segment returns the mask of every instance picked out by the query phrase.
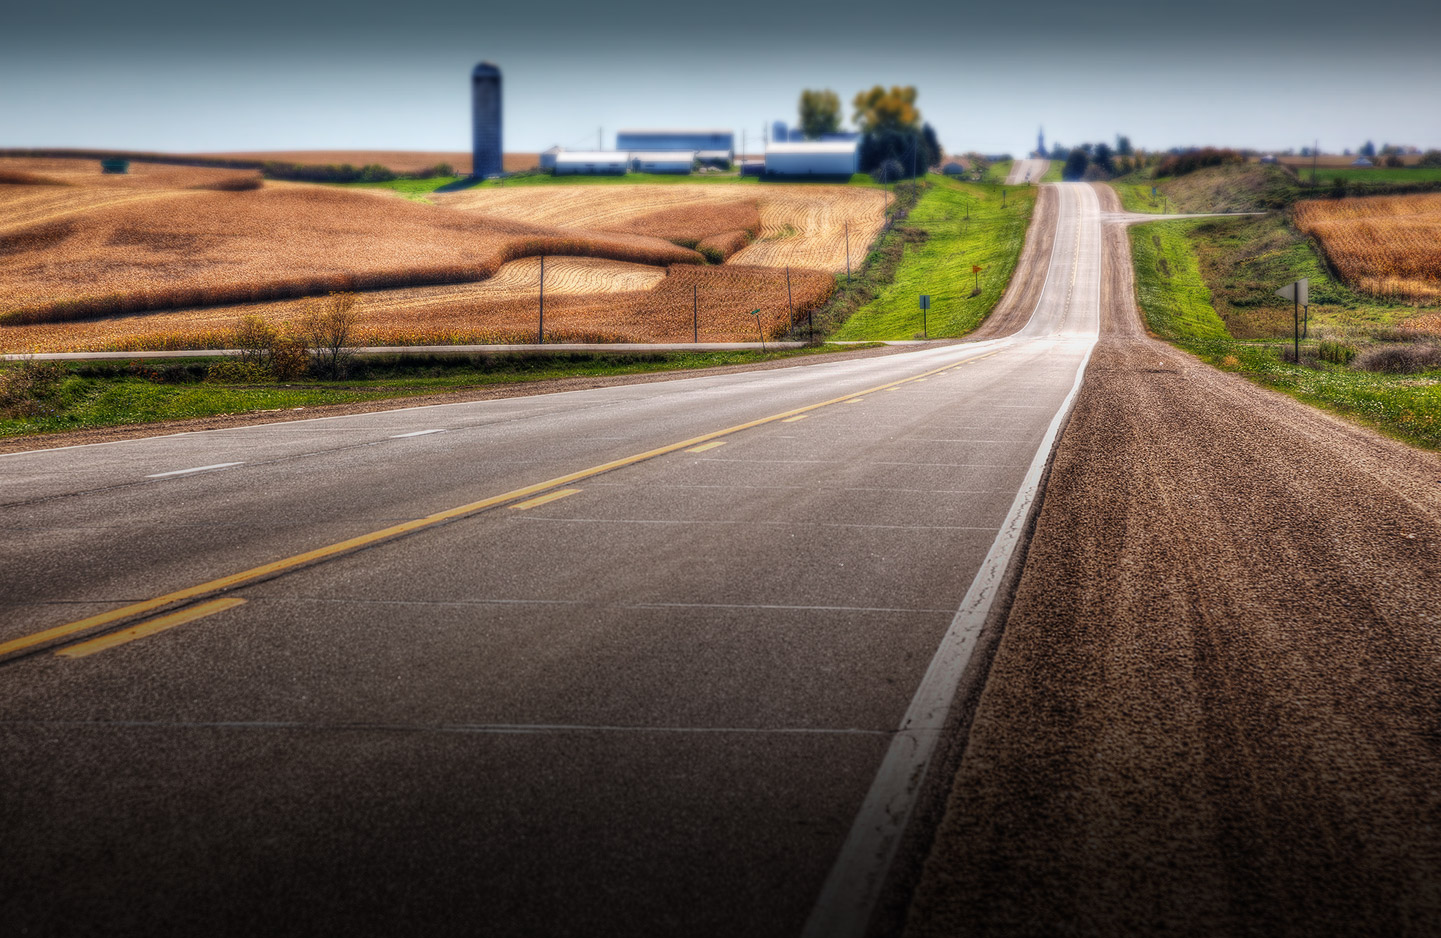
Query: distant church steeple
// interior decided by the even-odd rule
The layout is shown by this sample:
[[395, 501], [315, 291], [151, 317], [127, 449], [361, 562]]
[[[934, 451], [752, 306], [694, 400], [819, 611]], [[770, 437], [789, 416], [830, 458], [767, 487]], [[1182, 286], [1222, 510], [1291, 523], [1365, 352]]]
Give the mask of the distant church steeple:
[[1038, 129], [1038, 139], [1036, 156], [1039, 158], [1043, 158], [1046, 156], [1047, 152], [1045, 144], [1043, 127]]

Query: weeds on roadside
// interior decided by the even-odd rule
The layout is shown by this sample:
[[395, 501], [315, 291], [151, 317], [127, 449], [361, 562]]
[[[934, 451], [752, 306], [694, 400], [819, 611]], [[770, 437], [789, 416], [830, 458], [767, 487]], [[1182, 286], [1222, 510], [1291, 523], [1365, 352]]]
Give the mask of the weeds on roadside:
[[50, 404], [65, 374], [62, 367], [54, 363], [25, 361], [17, 365], [0, 370], [0, 416], [11, 418], [35, 417], [44, 415], [54, 409]]

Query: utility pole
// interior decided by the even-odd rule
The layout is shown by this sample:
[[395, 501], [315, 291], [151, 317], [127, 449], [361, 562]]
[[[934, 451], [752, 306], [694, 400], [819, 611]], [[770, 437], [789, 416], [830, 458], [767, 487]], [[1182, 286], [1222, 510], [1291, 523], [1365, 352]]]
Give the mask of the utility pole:
[[598, 126], [597, 133], [597, 151], [603, 150], [603, 127]]
[[1317, 169], [1319, 150], [1319, 141], [1317, 138], [1313, 144], [1313, 163], [1312, 184], [1314, 187], [1317, 183], [1318, 170]]

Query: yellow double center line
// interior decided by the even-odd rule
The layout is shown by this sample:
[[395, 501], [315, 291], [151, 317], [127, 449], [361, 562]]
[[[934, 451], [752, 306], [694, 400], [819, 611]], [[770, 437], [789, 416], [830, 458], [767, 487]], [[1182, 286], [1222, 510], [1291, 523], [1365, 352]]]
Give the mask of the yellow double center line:
[[335, 543], [246, 570], [15, 639], [0, 644], [0, 657], [44, 645], [141, 616], [170, 605], [185, 602], [262, 579], [521, 499], [527, 499], [552, 489], [702, 444], [758, 426], [785, 420], [871, 393], [900, 386], [997, 354], [999, 350], [950, 364], [915, 376], [741, 424], [616, 460]]

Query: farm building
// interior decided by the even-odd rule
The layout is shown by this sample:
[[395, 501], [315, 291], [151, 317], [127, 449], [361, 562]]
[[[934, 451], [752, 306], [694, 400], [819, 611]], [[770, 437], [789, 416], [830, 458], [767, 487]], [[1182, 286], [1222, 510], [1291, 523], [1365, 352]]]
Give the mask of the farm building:
[[765, 171], [767, 175], [804, 176], [848, 176], [859, 171], [859, 140], [846, 141], [820, 141], [793, 143], [774, 143], [769, 146], [765, 155]]
[[559, 146], [554, 146], [539, 153], [539, 167], [543, 170], [554, 170], [556, 165], [556, 159], [558, 155], [565, 151]]
[[706, 159], [722, 158], [728, 162], [733, 159], [735, 147], [735, 136], [731, 130], [622, 130], [617, 133], [616, 150], [649, 151], [696, 151], [698, 158]]
[[623, 175], [627, 172], [629, 164], [629, 154], [621, 151], [563, 151], [555, 154], [554, 171], [556, 175], [580, 174], [601, 175]]
[[635, 172], [658, 173], [689, 174], [697, 157], [696, 151], [674, 151], [634, 151], [629, 153], [629, 161], [630, 169]]

